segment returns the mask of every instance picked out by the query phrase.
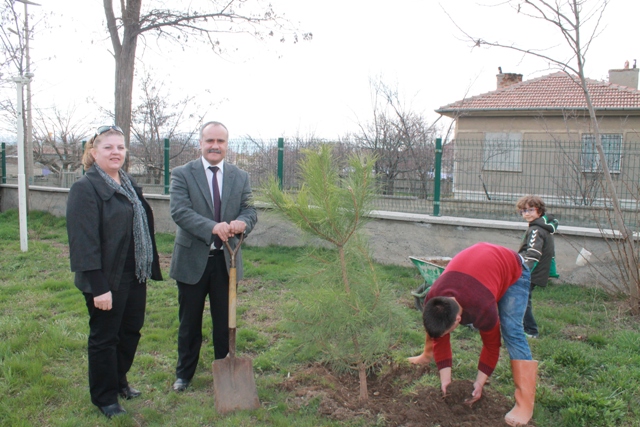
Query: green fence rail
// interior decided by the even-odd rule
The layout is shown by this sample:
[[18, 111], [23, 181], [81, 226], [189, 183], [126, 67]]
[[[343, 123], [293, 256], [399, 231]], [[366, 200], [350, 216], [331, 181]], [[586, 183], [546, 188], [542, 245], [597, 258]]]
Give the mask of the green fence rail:
[[2, 142], [4, 143], [1, 143], [0, 163], [1, 173], [0, 177], [0, 181], [2, 184], [6, 184], [7, 177], [6, 168], [6, 143]]
[[[559, 218], [561, 225], [617, 228], [612, 219], [611, 201], [593, 146], [580, 141], [505, 141], [457, 140], [444, 144], [438, 139], [420, 147], [398, 150], [380, 148], [375, 151], [379, 160], [375, 172], [379, 185], [379, 193], [374, 209], [401, 212], [500, 220], [523, 221], [513, 207], [520, 195], [539, 194], [548, 205], [548, 210]], [[327, 141], [304, 141], [279, 139], [270, 140], [230, 139], [227, 160], [250, 173], [255, 192], [270, 178], [276, 178], [283, 189], [293, 191], [301, 187], [296, 167], [304, 155], [302, 150]], [[154, 149], [133, 144], [130, 149], [130, 171], [147, 193], [168, 194], [170, 170], [200, 156], [198, 142], [177, 143], [166, 140]], [[640, 190], [640, 147], [623, 144], [606, 146], [606, 157], [626, 223], [635, 231], [639, 230]], [[374, 151], [347, 143], [335, 142], [334, 153], [338, 158], [345, 158], [350, 153], [361, 150]], [[74, 181], [50, 175], [46, 183], [36, 179], [37, 185], [65, 186]], [[2, 171], [12, 183], [11, 165], [2, 164]]]

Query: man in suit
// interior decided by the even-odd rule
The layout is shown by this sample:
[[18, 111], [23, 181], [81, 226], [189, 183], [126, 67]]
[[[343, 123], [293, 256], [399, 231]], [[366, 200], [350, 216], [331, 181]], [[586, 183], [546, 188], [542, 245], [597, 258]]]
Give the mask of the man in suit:
[[[184, 391], [189, 385], [197, 367], [202, 339], [202, 322], [205, 299], [209, 295], [210, 311], [213, 322], [213, 344], [216, 359], [225, 358], [229, 350], [228, 305], [228, 272], [230, 255], [222, 242], [228, 241], [234, 249], [240, 234], [248, 235], [257, 222], [257, 214], [252, 202], [252, 192], [248, 173], [224, 161], [228, 146], [228, 129], [221, 123], [212, 121], [204, 124], [200, 131], [200, 149], [203, 156], [171, 171], [170, 204], [171, 215], [177, 226], [174, 249], [170, 270], [170, 277], [176, 280], [178, 288], [179, 310], [178, 361], [176, 371], [175, 391]], [[236, 255], [237, 279], [243, 279], [241, 248]]]

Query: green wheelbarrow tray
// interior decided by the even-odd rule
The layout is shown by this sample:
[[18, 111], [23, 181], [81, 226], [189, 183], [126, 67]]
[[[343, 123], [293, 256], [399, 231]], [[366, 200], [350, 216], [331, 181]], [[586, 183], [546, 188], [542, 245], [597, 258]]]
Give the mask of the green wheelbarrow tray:
[[419, 271], [425, 282], [420, 287], [410, 293], [415, 298], [415, 305], [418, 310], [422, 311], [422, 304], [431, 286], [444, 270], [446, 265], [451, 259], [451, 257], [442, 257], [438, 256], [434, 257], [428, 257], [422, 258], [410, 256], [409, 258]]

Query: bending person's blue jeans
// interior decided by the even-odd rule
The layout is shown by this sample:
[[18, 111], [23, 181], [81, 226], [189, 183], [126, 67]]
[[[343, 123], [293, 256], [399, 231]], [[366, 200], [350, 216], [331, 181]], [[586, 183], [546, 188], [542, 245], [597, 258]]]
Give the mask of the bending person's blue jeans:
[[505, 347], [508, 351], [511, 360], [532, 360], [532, 355], [523, 328], [523, 320], [526, 309], [530, 291], [530, 270], [523, 264], [521, 277], [508, 289], [498, 303], [498, 308], [501, 325], [501, 332]]

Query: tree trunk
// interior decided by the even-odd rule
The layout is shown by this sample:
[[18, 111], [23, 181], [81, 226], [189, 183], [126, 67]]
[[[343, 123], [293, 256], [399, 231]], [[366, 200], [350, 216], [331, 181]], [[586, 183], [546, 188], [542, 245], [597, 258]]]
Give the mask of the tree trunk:
[[[113, 0], [103, 0], [107, 25], [114, 50], [115, 66], [115, 101], [114, 106], [115, 124], [122, 128], [125, 138], [125, 144], [128, 150], [130, 146], [130, 134], [132, 106], [132, 96], [137, 42], [137, 38], [140, 33], [140, 22], [141, 0], [120, 1], [121, 6], [123, 34], [121, 41], [116, 19], [113, 10]], [[128, 158], [123, 168], [128, 171], [129, 162]]]
[[640, 314], [640, 273], [638, 269], [638, 263], [635, 257], [635, 247], [633, 233], [625, 224], [616, 189], [611, 176], [602, 144], [598, 121], [587, 89], [584, 78], [581, 74], [582, 83], [592, 123], [596, 137], [596, 146], [603, 172], [609, 196], [611, 197], [615, 220], [621, 234], [622, 245], [625, 249], [624, 251], [625, 258], [622, 264], [625, 268], [628, 277], [622, 279], [627, 279], [631, 282], [628, 287], [630, 300], [630, 306], [631, 312], [635, 315]]
[[[24, 102], [23, 103], [22, 115], [24, 134], [24, 140], [19, 142], [23, 144], [24, 149], [23, 151], [25, 170], [25, 189], [26, 207], [26, 211], [30, 212], [30, 192], [29, 183], [33, 176], [33, 154], [32, 143], [30, 144], [31, 133], [29, 127], [29, 122], [26, 114], [31, 114], [28, 108], [27, 109]], [[24, 101], [24, 91], [21, 95]]]
[[[631, 310], [634, 315], [640, 314], [640, 273], [638, 269], [638, 263], [635, 257], [635, 247], [633, 234], [625, 224], [621, 208], [616, 189], [611, 176], [602, 144], [598, 120], [592, 103], [584, 74], [584, 65], [581, 54], [577, 55], [579, 76], [581, 87], [584, 93], [586, 102], [596, 139], [596, 147], [599, 157], [608, 192], [612, 202], [615, 220], [622, 236], [622, 244], [625, 249], [624, 251], [625, 259], [623, 263], [628, 277], [631, 282], [628, 287], [630, 295], [630, 306]], [[576, 31], [576, 45], [580, 47], [580, 33]], [[579, 28], [580, 24], [578, 12], [576, 13], [577, 27]], [[573, 3], [575, 12], [579, 10], [576, 0]]]
[[339, 256], [341, 265], [343, 282], [345, 288], [345, 292], [350, 295], [350, 286], [347, 272], [346, 257], [344, 246], [339, 246]]
[[366, 368], [364, 362], [359, 363], [359, 385], [360, 383], [359, 390], [360, 392], [359, 397], [359, 401], [362, 403], [368, 401], [368, 389], [366, 372]]
[[359, 376], [359, 402], [363, 403], [368, 401], [368, 388], [366, 370], [366, 366], [361, 353], [358, 338], [355, 334], [351, 337], [354, 345], [354, 353], [360, 358], [360, 362], [357, 363]]
[[[125, 138], [125, 145], [128, 151], [130, 146], [132, 102], [132, 95], [134, 75], [136, 43], [135, 37], [134, 40], [128, 43], [123, 43], [120, 55], [116, 56], [115, 85], [115, 123], [122, 128]], [[124, 167], [127, 172], [130, 160], [127, 155], [127, 160]]]

